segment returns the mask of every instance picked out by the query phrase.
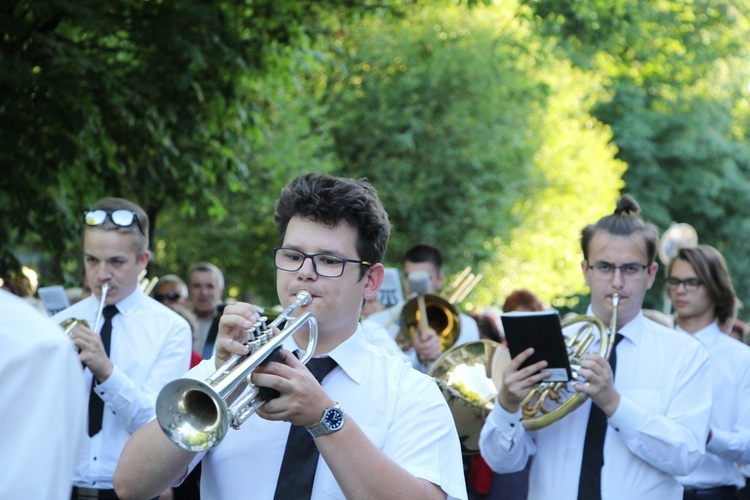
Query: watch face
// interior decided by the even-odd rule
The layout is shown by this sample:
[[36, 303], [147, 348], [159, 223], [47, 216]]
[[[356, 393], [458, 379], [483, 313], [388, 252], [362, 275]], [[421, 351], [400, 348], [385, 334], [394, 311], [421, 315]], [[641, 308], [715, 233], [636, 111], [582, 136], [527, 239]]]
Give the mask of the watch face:
[[333, 408], [326, 412], [325, 418], [325, 422], [328, 427], [333, 430], [337, 430], [342, 426], [343, 422], [343, 416], [341, 411], [337, 409]]

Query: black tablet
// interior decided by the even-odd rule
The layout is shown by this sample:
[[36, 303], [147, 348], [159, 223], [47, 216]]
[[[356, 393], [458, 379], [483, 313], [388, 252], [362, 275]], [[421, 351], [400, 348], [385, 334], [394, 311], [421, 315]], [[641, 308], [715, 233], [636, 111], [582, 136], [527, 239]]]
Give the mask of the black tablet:
[[534, 347], [534, 353], [521, 367], [533, 364], [539, 361], [546, 360], [548, 365], [545, 371], [550, 371], [551, 375], [544, 381], [553, 382], [565, 382], [570, 381], [572, 377], [568, 354], [561, 326], [558, 310], [551, 309], [537, 312], [512, 312], [502, 314], [501, 319], [511, 357], [514, 358], [529, 347]]

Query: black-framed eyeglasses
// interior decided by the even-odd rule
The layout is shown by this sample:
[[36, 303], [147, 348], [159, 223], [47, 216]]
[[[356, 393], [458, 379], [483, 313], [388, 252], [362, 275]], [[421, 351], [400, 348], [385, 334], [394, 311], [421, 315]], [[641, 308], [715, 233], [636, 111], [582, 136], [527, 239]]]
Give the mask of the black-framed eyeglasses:
[[165, 294], [162, 294], [156, 293], [153, 295], [154, 299], [160, 302], [169, 301], [175, 301], [181, 298], [180, 294], [177, 292], [172, 291]]
[[594, 279], [601, 280], [608, 280], [612, 278], [616, 270], [620, 269], [623, 279], [628, 280], [636, 280], [642, 278], [645, 270], [648, 268], [648, 265], [637, 263], [629, 263], [618, 266], [605, 262], [599, 262], [592, 264], [587, 263], [587, 269], [591, 271]]
[[679, 279], [670, 277], [666, 281], [666, 288], [670, 291], [677, 291], [682, 284], [687, 292], [692, 292], [696, 291], [699, 287], [703, 285], [703, 281], [698, 278], [688, 278], [684, 280]]
[[319, 276], [333, 278], [342, 276], [344, 271], [345, 265], [348, 262], [366, 266], [372, 266], [372, 263], [362, 260], [349, 259], [330, 254], [307, 254], [297, 250], [281, 247], [283, 248], [274, 248], [274, 264], [276, 268], [283, 271], [292, 272], [297, 271], [303, 266], [304, 262], [307, 258], [311, 259], [315, 271]]
[[93, 227], [104, 224], [108, 217], [115, 225], [123, 227], [129, 227], [136, 223], [141, 233], [145, 236], [145, 233], [136, 212], [128, 210], [122, 209], [112, 211], [108, 210], [98, 209], [84, 212], [84, 221], [86, 225]]

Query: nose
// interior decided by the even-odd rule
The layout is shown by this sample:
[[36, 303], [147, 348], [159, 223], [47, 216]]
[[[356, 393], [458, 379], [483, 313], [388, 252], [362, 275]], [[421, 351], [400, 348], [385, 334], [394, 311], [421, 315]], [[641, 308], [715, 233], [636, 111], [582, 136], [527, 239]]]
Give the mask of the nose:
[[297, 272], [299, 277], [303, 279], [313, 279], [317, 276], [317, 272], [314, 263], [313, 258], [309, 256], [305, 256], [303, 260], [302, 265]]
[[624, 279], [621, 267], [615, 267], [611, 278], [613, 286], [618, 289], [622, 288], [624, 283]]

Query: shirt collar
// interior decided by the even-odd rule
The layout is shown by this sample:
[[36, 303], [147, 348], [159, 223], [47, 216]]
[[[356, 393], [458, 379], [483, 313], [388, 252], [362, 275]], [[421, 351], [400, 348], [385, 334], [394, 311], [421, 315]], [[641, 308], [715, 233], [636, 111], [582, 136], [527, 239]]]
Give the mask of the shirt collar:
[[140, 302], [146, 298], [140, 286], [136, 286], [134, 290], [127, 296], [121, 299], [114, 304], [117, 308], [119, 313], [127, 316], [133, 312]]
[[[330, 351], [327, 355], [334, 359], [342, 369], [355, 383], [360, 384], [364, 376], [365, 365], [362, 361], [362, 355], [367, 349], [366, 340], [362, 326], [358, 323], [357, 330], [346, 340]], [[296, 343], [292, 340], [297, 348]]]
[[[625, 325], [617, 328], [617, 333], [620, 333], [625, 338], [637, 345], [641, 340], [646, 319], [641, 309], [637, 316], [630, 321]], [[593, 317], [593, 311], [591, 306], [589, 305], [587, 312], [588, 315]]]
[[[717, 340], [718, 336], [724, 334], [720, 329], [716, 320], [702, 329], [691, 335], [700, 341], [705, 347], [709, 347]], [[676, 326], [676, 330], [685, 333], [690, 334], [678, 326]]]

